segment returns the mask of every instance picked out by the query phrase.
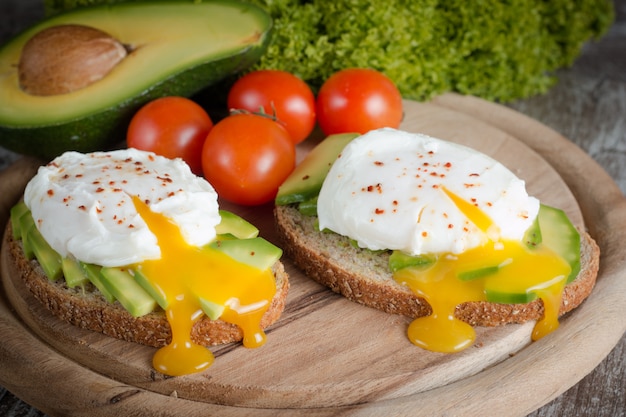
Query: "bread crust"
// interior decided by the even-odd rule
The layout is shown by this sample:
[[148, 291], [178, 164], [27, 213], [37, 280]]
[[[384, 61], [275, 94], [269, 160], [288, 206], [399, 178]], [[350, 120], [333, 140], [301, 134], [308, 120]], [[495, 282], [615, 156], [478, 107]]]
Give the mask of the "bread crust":
[[[154, 347], [162, 347], [171, 342], [171, 330], [164, 311], [159, 308], [153, 312], [141, 317], [135, 318], [117, 302], [109, 304], [96, 288], [89, 284], [82, 288], [68, 288], [63, 278], [53, 282], [49, 280], [36, 260], [29, 260], [24, 257], [21, 241], [13, 239], [10, 223], [5, 230], [3, 243], [7, 248], [10, 262], [7, 266], [10, 274], [20, 276], [27, 287], [37, 300], [56, 317], [76, 326], [98, 332], [119, 339]], [[193, 325], [191, 337], [194, 342], [205, 346], [209, 346], [239, 341], [244, 338], [239, 326], [219, 320], [212, 320], [204, 316]], [[278, 320], [284, 310], [289, 286], [288, 276], [281, 261], [277, 261], [273, 268], [277, 286], [277, 290], [269, 308], [262, 318], [260, 326], [264, 329]]]
[[[392, 314], [398, 314], [414, 318], [431, 314], [431, 308], [424, 299], [416, 296], [408, 287], [398, 284], [387, 267], [388, 253], [374, 253], [353, 247], [347, 238], [333, 233], [320, 233], [316, 226], [316, 217], [301, 215], [296, 208], [289, 206], [277, 206], [274, 211], [276, 230], [286, 255], [309, 277], [352, 301]], [[510, 323], [522, 323], [527, 321], [540, 319], [545, 312], [541, 299], [525, 304], [503, 304], [484, 301], [463, 303], [457, 306], [455, 313], [456, 317], [474, 326], [495, 326]], [[599, 266], [599, 248], [593, 239], [585, 232], [581, 232], [581, 271], [576, 279], [565, 287], [560, 308], [560, 315], [567, 313], [581, 304], [591, 292], [595, 284]]]

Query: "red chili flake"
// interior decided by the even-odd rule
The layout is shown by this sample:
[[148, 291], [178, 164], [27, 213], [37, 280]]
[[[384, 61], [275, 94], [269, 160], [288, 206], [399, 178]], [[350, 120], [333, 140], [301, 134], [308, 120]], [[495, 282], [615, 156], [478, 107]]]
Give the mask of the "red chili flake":
[[424, 166], [428, 166], [431, 165], [427, 162], [424, 162], [423, 165]]
[[118, 226], [119, 225], [123, 224], [123, 219], [122, 221], [121, 219], [117, 221]]
[[376, 208], [375, 211], [375, 213], [381, 215], [379, 214], [384, 214], [385, 210], [384, 209]]
[[433, 189], [437, 189], [440, 187], [438, 186], [440, 185], [436, 184], [432, 186]]
[[101, 187], [98, 187], [96, 190], [97, 193], [100, 193], [105, 191], [105, 189]]
[[113, 188], [113, 190], [111, 191], [116, 192], [120, 192], [124, 191], [120, 188]]
[[464, 183], [464, 187], [467, 188], [471, 188], [475, 186], [476, 186], [476, 184], [470, 183]]
[[97, 207], [96, 208], [96, 212], [98, 213], [102, 213], [103, 210], [101, 208]]
[[451, 168], [452, 164], [449, 162], [448, 162], [444, 164], [444, 167], [447, 168]]
[[167, 177], [163, 177], [157, 176], [157, 180], [158, 179], [164, 182], [169, 183], [173, 182], [173, 180], [172, 179]]
[[452, 224], [448, 224], [448, 228], [451, 229], [455, 226]]
[[374, 165], [378, 166], [382, 166], [385, 164], [381, 161], [376, 161], [375, 160]]
[[486, 204], [489, 208], [490, 207], [493, 205], [491, 202], [487, 202]]
[[170, 197], [172, 197], [176, 194], [173, 192], [169, 192], [167, 196]]
[[151, 204], [150, 203], [150, 201], [151, 200], [148, 199], [144, 200], [144, 203], [147, 205]]
[[255, 256], [256, 252], [255, 254], [255, 251], [251, 251], [250, 254], [251, 256]]
[[466, 227], [464, 227], [463, 230], [464, 232], [468, 232], [470, 230]]
[[128, 228], [132, 228], [131, 229], [136, 227], [132, 224], [129, 224]]
[[148, 170], [143, 171], [144, 174], [150, 174], [150, 171]]
[[431, 176], [437, 176], [440, 175], [435, 172], [431, 172], [430, 175]]
[[72, 197], [68, 196], [62, 199], [64, 200], [61, 200], [65, 203], [69, 202], [71, 198]]
[[149, 156], [148, 154], [148, 158], [150, 161], [154, 161], [155, 160], [154, 156], [150, 154]]
[[117, 170], [122, 170], [123, 168], [123, 166], [121, 165], [116, 165], [115, 168]]
[[123, 180], [122, 181], [123, 184], [127, 184], [129, 182], [125, 179]]
[[133, 163], [136, 165], [140, 165], [144, 164], [140, 161], [137, 161]]
[[307, 180], [311, 177], [308, 175], [306, 175], [302, 177], [302, 180]]
[[132, 157], [129, 157], [125, 159], [124, 162], [129, 163], [132, 161]]
[[78, 208], [81, 210], [86, 211], [86, 206], [82, 205], [81, 204]]
[[428, 233], [425, 231], [422, 232], [422, 237], [424, 237], [424, 238], [428, 236]]
[[62, 180], [63, 178], [64, 180], [69, 178], [71, 176], [68, 174], [66, 174], [62, 176]]
[[48, 189], [47, 192], [48, 196], [52, 196], [51, 197], [54, 195], [54, 191], [52, 189]]
[[434, 151], [429, 151], [428, 153], [429, 155], [433, 155], [434, 153]]
[[100, 181], [98, 180], [92, 182], [93, 185], [97, 185], [100, 184]]
[[76, 174], [75, 177], [77, 178], [81, 178], [85, 175], [81, 174]]
[[444, 218], [448, 218], [448, 214], [444, 212], [443, 215]]
[[477, 177], [481, 175], [477, 173], [473, 173], [468, 175], [471, 177]]
[[107, 183], [111, 186], [115, 185], [116, 181], [112, 180]]
[[396, 200], [393, 200], [392, 204], [395, 206], [396, 206], [400, 203]]

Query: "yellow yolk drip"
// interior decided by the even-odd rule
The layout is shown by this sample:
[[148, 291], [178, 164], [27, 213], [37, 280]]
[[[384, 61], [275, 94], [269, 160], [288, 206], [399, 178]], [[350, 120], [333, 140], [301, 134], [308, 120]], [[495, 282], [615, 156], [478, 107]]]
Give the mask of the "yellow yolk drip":
[[192, 325], [204, 315], [199, 299], [204, 299], [214, 304], [226, 307], [219, 319], [239, 326], [243, 333], [243, 345], [250, 348], [261, 346], [265, 341], [265, 335], [260, 326], [261, 318], [268, 308], [276, 290], [274, 277], [270, 270], [261, 270], [234, 260], [225, 254], [208, 246], [199, 248], [186, 243], [176, 225], [163, 215], [153, 212], [135, 196], [133, 200], [138, 212], [157, 238], [161, 253], [161, 259], [145, 261], [135, 266], [167, 300], [166, 315], [171, 328], [172, 340], [170, 344], [158, 350], [153, 359], [153, 366], [162, 373], [175, 376], [198, 372], [210, 366], [214, 358], [209, 349], [195, 343], [191, 339]]
[[[445, 352], [457, 352], [470, 346], [475, 341], [475, 332], [472, 326], [454, 317], [456, 306], [464, 302], [488, 300], [487, 294], [497, 297], [516, 297], [526, 302], [538, 297], [543, 301], [544, 315], [536, 324], [532, 335], [533, 341], [543, 337], [558, 327], [558, 316], [561, 300], [561, 295], [571, 268], [567, 262], [547, 247], [530, 249], [522, 242], [489, 240], [486, 244], [457, 255], [441, 253], [435, 263], [426, 268], [412, 267], [402, 269], [394, 273], [394, 280], [407, 286], [417, 295], [424, 298], [432, 308], [432, 315], [415, 319], [408, 327], [408, 337], [416, 345], [432, 351]], [[468, 218], [485, 232], [494, 225], [481, 210], [448, 191], [444, 190]], [[489, 269], [485, 275], [463, 280], [459, 277], [465, 273]]]

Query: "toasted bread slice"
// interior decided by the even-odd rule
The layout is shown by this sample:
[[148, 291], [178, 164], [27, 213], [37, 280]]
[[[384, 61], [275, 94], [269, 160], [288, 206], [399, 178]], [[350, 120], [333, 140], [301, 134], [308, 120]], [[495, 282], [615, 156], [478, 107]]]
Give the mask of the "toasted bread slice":
[[[13, 276], [20, 276], [31, 293], [49, 310], [57, 317], [74, 325], [120, 339], [155, 347], [163, 347], [171, 341], [171, 330], [163, 310], [158, 309], [144, 316], [136, 318], [129, 313], [117, 302], [113, 304], [107, 302], [98, 290], [89, 284], [82, 288], [67, 288], [64, 279], [50, 281], [36, 260], [29, 260], [24, 257], [21, 242], [13, 239], [10, 223], [5, 230], [3, 245], [7, 247], [9, 258], [8, 271]], [[206, 346], [242, 341], [243, 333], [236, 325], [219, 320], [212, 320], [204, 316], [194, 324], [192, 331], [192, 340], [196, 343]], [[277, 290], [268, 310], [262, 318], [261, 327], [265, 328], [277, 321], [284, 309], [289, 286], [288, 276], [281, 262], [277, 261], [272, 268], [276, 282]]]
[[[274, 213], [277, 232], [286, 255], [309, 277], [351, 300], [386, 312], [415, 318], [431, 314], [431, 308], [425, 300], [415, 295], [408, 287], [398, 284], [393, 278], [388, 266], [388, 254], [364, 250], [354, 247], [347, 238], [334, 233], [320, 233], [316, 227], [316, 217], [303, 215], [293, 206], [277, 206]], [[494, 326], [509, 323], [519, 323], [539, 319], [543, 316], [543, 303], [538, 299], [526, 304], [504, 304], [489, 302], [467, 302], [457, 306], [455, 316], [471, 325]], [[577, 278], [566, 286], [563, 295], [560, 310], [560, 315], [572, 310], [583, 302], [591, 292], [595, 284], [599, 266], [599, 248], [591, 237], [585, 232], [581, 232], [581, 270]]]

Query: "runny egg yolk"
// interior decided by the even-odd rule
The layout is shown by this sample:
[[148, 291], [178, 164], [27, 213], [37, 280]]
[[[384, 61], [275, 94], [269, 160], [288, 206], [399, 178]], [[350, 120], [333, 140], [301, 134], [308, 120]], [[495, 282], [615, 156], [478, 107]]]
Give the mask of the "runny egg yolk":
[[133, 201], [138, 212], [157, 238], [161, 253], [161, 259], [144, 261], [132, 267], [140, 271], [166, 300], [165, 312], [172, 331], [172, 342], [157, 351], [153, 358], [153, 367], [160, 372], [172, 376], [184, 375], [204, 370], [212, 364], [214, 357], [210, 350], [192, 341], [192, 327], [204, 314], [199, 300], [203, 299], [217, 305], [226, 306], [220, 319], [238, 326], [242, 330], [244, 346], [251, 348], [264, 345], [266, 338], [260, 324], [262, 316], [267, 310], [276, 291], [274, 276], [270, 270], [261, 270], [239, 262], [219, 251], [208, 246], [202, 247], [191, 246], [185, 242], [178, 227], [165, 216], [154, 212], [135, 196]]
[[[435, 262], [426, 268], [410, 267], [396, 271], [393, 276], [396, 281], [409, 287], [416, 295], [424, 298], [432, 308], [432, 315], [415, 319], [408, 327], [408, 337], [416, 345], [431, 351], [444, 352], [458, 352], [470, 346], [476, 338], [473, 327], [455, 317], [455, 309], [460, 303], [475, 301], [488, 301], [487, 293], [503, 296], [512, 295], [530, 299], [541, 298], [544, 308], [544, 316], [535, 324], [531, 339], [536, 340], [550, 333], [558, 327], [558, 318], [562, 292], [571, 271], [570, 264], [544, 245], [530, 250], [524, 242], [489, 239], [485, 244], [460, 254], [440, 254]], [[444, 190], [462, 212], [484, 232], [489, 236], [488, 230], [494, 225], [481, 210], [448, 191]], [[459, 278], [467, 271], [490, 271], [484, 275], [464, 280]]]

